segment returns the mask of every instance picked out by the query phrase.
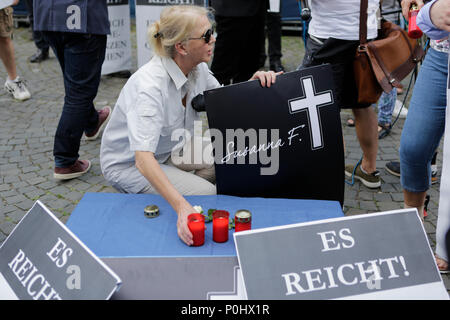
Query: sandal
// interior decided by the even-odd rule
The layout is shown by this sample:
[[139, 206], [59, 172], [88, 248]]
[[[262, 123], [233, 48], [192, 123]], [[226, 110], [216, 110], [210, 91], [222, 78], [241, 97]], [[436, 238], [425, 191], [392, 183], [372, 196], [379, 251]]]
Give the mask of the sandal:
[[383, 139], [385, 137], [390, 134], [392, 127], [392, 125], [390, 124], [378, 124], [379, 139]]
[[349, 127], [353, 127], [355, 126], [355, 122], [353, 118], [348, 118], [347, 122], [347, 126]]
[[450, 271], [448, 263], [443, 259], [439, 257], [435, 254], [435, 257], [436, 263], [438, 267], [439, 271], [441, 274], [445, 274], [450, 273]]

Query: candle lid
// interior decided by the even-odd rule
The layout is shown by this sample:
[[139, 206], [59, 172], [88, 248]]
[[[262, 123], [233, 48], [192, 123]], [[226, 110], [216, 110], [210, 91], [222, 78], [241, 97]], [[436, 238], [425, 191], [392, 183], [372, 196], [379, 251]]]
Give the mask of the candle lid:
[[249, 210], [243, 209], [239, 209], [241, 210], [236, 211], [235, 216], [235, 222], [237, 222], [246, 223], [251, 221], [251, 213]]
[[144, 213], [147, 218], [154, 218], [158, 216], [159, 216], [159, 210], [158, 206], [154, 205], [149, 205], [144, 208]]

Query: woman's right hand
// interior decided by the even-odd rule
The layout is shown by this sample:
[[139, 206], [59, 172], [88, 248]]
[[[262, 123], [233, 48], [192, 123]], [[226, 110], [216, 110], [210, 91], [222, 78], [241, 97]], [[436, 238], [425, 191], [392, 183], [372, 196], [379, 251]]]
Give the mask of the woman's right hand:
[[190, 247], [193, 243], [193, 237], [188, 227], [188, 216], [192, 213], [196, 213], [195, 209], [188, 203], [186, 201], [186, 203], [181, 206], [183, 207], [177, 208], [178, 219], [177, 222], [177, 231], [178, 235], [182, 241], [186, 243]]
[[419, 11], [424, 5], [424, 2], [421, 0], [402, 0], [401, 5], [402, 9], [402, 13], [406, 20], [407, 19], [408, 21], [409, 17], [409, 11], [412, 4], [415, 3], [418, 7]]

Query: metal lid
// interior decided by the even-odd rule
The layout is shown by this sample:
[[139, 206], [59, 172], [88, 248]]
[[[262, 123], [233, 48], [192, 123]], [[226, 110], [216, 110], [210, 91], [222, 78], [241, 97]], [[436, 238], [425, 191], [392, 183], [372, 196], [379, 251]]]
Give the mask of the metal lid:
[[159, 210], [158, 206], [154, 205], [149, 205], [144, 208], [144, 213], [147, 218], [154, 218], [158, 216], [159, 216]]
[[237, 210], [235, 214], [235, 221], [237, 222], [241, 222], [245, 223], [246, 222], [250, 222], [251, 220], [251, 213], [249, 210], [243, 209], [239, 209], [241, 210]]

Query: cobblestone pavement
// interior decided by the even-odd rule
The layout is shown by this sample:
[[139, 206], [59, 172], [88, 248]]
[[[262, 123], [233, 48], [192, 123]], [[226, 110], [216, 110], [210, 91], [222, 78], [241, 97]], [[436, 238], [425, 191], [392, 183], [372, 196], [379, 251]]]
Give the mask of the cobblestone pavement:
[[[34, 53], [35, 47], [27, 28], [21, 27], [15, 30], [14, 41], [18, 74], [25, 79], [33, 97], [25, 102], [18, 102], [2, 89], [0, 99], [0, 245], [38, 198], [65, 224], [76, 205], [86, 192], [116, 192], [104, 179], [100, 171], [99, 160], [100, 139], [90, 142], [82, 141], [80, 151], [80, 159], [90, 159], [93, 165], [90, 171], [82, 177], [64, 182], [59, 182], [53, 179], [53, 139], [63, 103], [64, 95], [62, 76], [58, 62], [52, 52], [50, 59], [38, 64], [30, 64], [26, 59]], [[398, 159], [398, 148], [404, 119], [400, 118], [390, 135], [384, 139], [380, 140], [377, 165], [383, 182], [380, 189], [370, 190], [357, 181], [353, 186], [346, 185], [345, 194], [344, 211], [347, 216], [402, 208], [403, 194], [398, 178], [388, 174], [384, 168], [385, 162]], [[126, 80], [109, 76], [103, 76], [95, 103], [97, 108], [107, 105], [113, 106]], [[295, 70], [303, 57], [303, 44], [299, 35], [283, 36], [283, 55], [282, 62], [288, 71]], [[440, 186], [438, 182], [429, 189], [430, 198], [429, 215], [424, 224], [431, 246], [435, 247], [435, 232]], [[347, 163], [355, 163], [362, 156], [354, 129], [343, 125]], [[345, 111], [340, 114], [343, 123], [351, 116], [350, 112]], [[6, 73], [3, 65], [0, 69], [0, 81], [5, 81]], [[450, 276], [443, 275], [443, 279], [448, 290], [450, 290]], [[438, 160], [439, 170], [442, 163], [442, 143], [441, 143]], [[409, 81], [405, 80], [405, 89]]]

